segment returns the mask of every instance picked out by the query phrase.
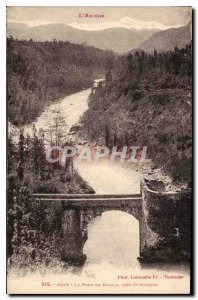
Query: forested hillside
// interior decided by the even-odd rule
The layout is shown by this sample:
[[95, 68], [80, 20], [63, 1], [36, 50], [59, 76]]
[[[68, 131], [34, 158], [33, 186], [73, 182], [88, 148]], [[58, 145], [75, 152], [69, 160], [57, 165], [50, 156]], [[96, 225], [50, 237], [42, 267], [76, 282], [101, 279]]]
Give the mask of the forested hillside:
[[14, 40], [12, 37], [7, 39], [7, 90], [8, 112], [8, 120], [15, 125], [21, 125], [33, 121], [41, 112], [46, 103], [57, 100], [69, 94], [91, 86], [93, 79], [103, 76], [106, 63], [112, 58], [112, 52], [101, 50], [91, 47], [64, 42], [50, 41], [52, 42], [42, 42], [24, 41]]
[[89, 100], [89, 109], [84, 115], [82, 119], [84, 126], [81, 134], [85, 135], [89, 140], [110, 145], [116, 144], [148, 146], [151, 154], [151, 158], [155, 165], [162, 167], [167, 173], [171, 174], [174, 181], [186, 183], [189, 181], [191, 170], [192, 132], [192, 97], [191, 56], [191, 44], [182, 49], [175, 47], [174, 51], [159, 53], [155, 50], [153, 54], [148, 54], [142, 51], [120, 57], [117, 58], [107, 73], [105, 84], [101, 84], [97, 89], [93, 90]]

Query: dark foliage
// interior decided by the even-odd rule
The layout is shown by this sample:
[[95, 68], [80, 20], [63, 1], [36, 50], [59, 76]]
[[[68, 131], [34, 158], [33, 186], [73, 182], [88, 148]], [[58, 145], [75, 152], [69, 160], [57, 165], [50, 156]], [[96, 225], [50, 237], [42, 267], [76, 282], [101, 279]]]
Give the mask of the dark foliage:
[[8, 91], [7, 95], [8, 107], [8, 115], [9, 121], [15, 125], [20, 125], [31, 122], [40, 114], [43, 109], [45, 104], [59, 99], [69, 94], [91, 86], [94, 78], [99, 78], [103, 75], [106, 62], [113, 57], [111, 52], [101, 50], [91, 47], [59, 41], [47, 42], [19, 41], [12, 38], [7, 38], [7, 67]]
[[[63, 211], [62, 203], [59, 201], [46, 203], [45, 201], [31, 200], [31, 193], [38, 193], [56, 194], [65, 193], [95, 193], [78, 174], [73, 168], [68, 169], [58, 163], [54, 164], [50, 164], [46, 159], [43, 141], [43, 135], [39, 135], [33, 125], [33, 134], [30, 139], [30, 136], [24, 137], [23, 131], [20, 132], [19, 140], [18, 144], [14, 144], [11, 135], [9, 135], [8, 152], [7, 198], [8, 202], [7, 207], [7, 237], [8, 257], [10, 262], [9, 266], [26, 271], [33, 269], [40, 269], [41, 265], [46, 266], [56, 267], [61, 265], [60, 256], [62, 244], [61, 227], [61, 219]], [[67, 178], [63, 182], [62, 178]]]
[[[190, 184], [191, 171], [192, 133], [192, 83], [191, 70], [192, 66], [191, 57], [191, 43], [183, 49], [175, 48], [174, 51], [159, 53], [155, 50], [153, 55], [138, 50], [136, 53], [118, 57], [107, 73], [108, 77], [104, 84], [93, 90], [89, 100], [89, 109], [84, 115], [82, 119], [84, 126], [81, 134], [85, 135], [87, 139], [101, 143], [114, 144], [115, 132], [117, 144], [137, 145], [148, 146], [151, 150], [151, 157], [153, 162], [159, 167], [163, 167], [165, 171], [172, 175], [174, 181], [186, 183]], [[179, 135], [180, 139], [176, 139]]]

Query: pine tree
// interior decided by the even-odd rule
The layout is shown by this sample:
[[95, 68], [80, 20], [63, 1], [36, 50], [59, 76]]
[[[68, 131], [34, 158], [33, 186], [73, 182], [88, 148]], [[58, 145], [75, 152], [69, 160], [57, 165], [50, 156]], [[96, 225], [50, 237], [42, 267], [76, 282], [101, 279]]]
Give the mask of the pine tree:
[[32, 155], [32, 160], [33, 172], [34, 176], [38, 175], [39, 169], [39, 141], [37, 135], [37, 131], [34, 125], [33, 124], [33, 129], [32, 127], [33, 133], [33, 138]]
[[45, 165], [46, 160], [44, 143], [44, 134], [42, 134], [41, 138], [39, 140], [39, 165], [40, 177], [42, 181], [44, 179]]
[[117, 145], [117, 134], [115, 130], [114, 135], [114, 141], [113, 142], [114, 146]]
[[24, 176], [24, 165], [25, 161], [24, 148], [25, 141], [24, 137], [23, 130], [20, 131], [19, 140], [19, 151], [18, 149], [19, 163], [17, 169], [17, 173], [20, 180], [23, 180]]
[[13, 143], [11, 134], [8, 134], [7, 145], [7, 170], [9, 174], [12, 170], [13, 165], [14, 161], [14, 145]]
[[109, 144], [109, 137], [110, 139], [109, 134], [109, 130], [107, 125], [106, 124], [105, 133], [105, 143], [107, 147]]
[[29, 134], [27, 134], [25, 140], [25, 155], [27, 160], [29, 160], [30, 156], [31, 144], [31, 139]]

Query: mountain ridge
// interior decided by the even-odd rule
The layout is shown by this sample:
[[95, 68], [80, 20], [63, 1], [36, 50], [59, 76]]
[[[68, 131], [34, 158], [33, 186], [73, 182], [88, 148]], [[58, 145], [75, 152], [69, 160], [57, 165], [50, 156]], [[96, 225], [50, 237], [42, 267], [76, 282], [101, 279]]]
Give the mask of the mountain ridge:
[[54, 39], [64, 41], [68, 41], [77, 43], [82, 44], [84, 43], [88, 45], [96, 47], [100, 49], [104, 50], [108, 49], [120, 54], [130, 51], [132, 48], [136, 48], [139, 44], [150, 37], [157, 30], [153, 29], [149, 30], [150, 29], [145, 30], [127, 29], [122, 27], [110, 28], [100, 30], [90, 31], [78, 29], [63, 23], [54, 23], [39, 25], [31, 27], [24, 23], [17, 23], [11, 22], [7, 24], [7, 36], [13, 36], [13, 38], [21, 40], [27, 40], [32, 39], [35, 41], [50, 41]]
[[178, 28], [172, 28], [160, 31], [155, 33], [149, 38], [147, 40], [140, 44], [138, 48], [150, 53], [153, 52], [154, 49], [160, 52], [174, 50], [175, 46], [181, 48], [183, 47], [191, 41], [192, 35], [192, 22], [190, 22], [186, 25]]
[[154, 48], [159, 52], [174, 50], [174, 46], [183, 47], [191, 41], [191, 22], [184, 26], [164, 30], [150, 29], [142, 29], [140, 30], [133, 28], [128, 29], [123, 27], [116, 27], [90, 31], [82, 29], [78, 29], [63, 23], [52, 23], [33, 26], [34, 27], [29, 26], [25, 23], [8, 22], [7, 25], [7, 36], [13, 36], [13, 38], [21, 40], [28, 40], [30, 39], [41, 42], [57, 40], [58, 41], [67, 41], [79, 44], [84, 44], [104, 50], [110, 50], [119, 54], [123, 54], [138, 48], [150, 53], [153, 52]]

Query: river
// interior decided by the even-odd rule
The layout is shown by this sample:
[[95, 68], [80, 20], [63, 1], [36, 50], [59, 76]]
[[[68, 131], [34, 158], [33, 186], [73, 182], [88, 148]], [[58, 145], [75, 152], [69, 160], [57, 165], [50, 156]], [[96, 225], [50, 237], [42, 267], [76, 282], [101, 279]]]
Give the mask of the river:
[[[125, 293], [160, 293], [170, 291], [173, 293], [179, 290], [181, 294], [183, 289], [186, 292], [189, 276], [182, 267], [179, 271], [176, 267], [174, 274], [178, 273], [183, 274], [186, 280], [180, 281], [176, 280], [167, 282], [162, 281], [154, 290], [152, 287], [145, 288], [138, 285], [143, 280], [136, 280], [137, 285], [133, 285], [133, 281], [130, 280], [131, 275], [159, 276], [161, 279], [164, 274], [168, 274], [174, 270], [163, 270], [158, 268], [142, 270], [137, 259], [139, 255], [139, 225], [137, 220], [132, 216], [124, 212], [118, 211], [108, 211], [91, 221], [88, 227], [88, 239], [84, 247], [84, 252], [87, 256], [87, 261], [84, 267], [79, 270], [72, 269], [63, 270], [58, 268], [55, 270], [47, 270], [46, 276], [39, 274], [31, 274], [23, 278], [23, 284], [21, 287], [21, 279], [17, 276], [13, 275], [11, 280], [13, 285], [17, 289], [23, 293], [37, 290], [37, 292], [44, 293], [48, 293], [53, 292], [53, 287], [50, 289], [39, 287], [40, 282], [44, 280], [62, 284], [69, 282], [73, 284], [71, 288], [64, 287], [56, 289], [56, 293], [74, 293], [74, 285], [76, 293], [86, 293], [87, 288], [85, 284], [90, 285], [88, 290], [94, 293], [114, 293], [118, 292]], [[136, 166], [118, 163], [113, 163], [108, 160], [101, 163], [75, 162], [75, 166], [79, 173], [98, 194], [107, 194], [111, 193], [120, 194], [124, 193], [135, 194], [140, 192], [140, 185], [141, 169]], [[56, 113], [60, 111], [67, 124], [66, 132], [68, 133], [72, 126], [79, 122], [80, 117], [88, 108], [88, 99], [91, 89], [87, 89], [80, 92], [68, 96], [46, 108], [34, 123], [37, 130], [40, 128], [47, 132]], [[24, 127], [25, 133], [32, 134], [32, 124]], [[128, 276], [129, 280], [126, 280], [118, 279], [118, 275], [123, 276]], [[152, 281], [146, 280], [142, 282], [149, 283]], [[95, 284], [101, 284], [101, 286], [95, 286]], [[111, 286], [111, 284], [117, 284], [117, 286]], [[122, 283], [127, 284], [122, 287]], [[82, 283], [85, 285], [82, 289]]]
[[[75, 167], [84, 180], [99, 194], [109, 194], [113, 193], [120, 194], [136, 194], [140, 192], [140, 171], [135, 165], [131, 164], [115, 162], [113, 163], [108, 160], [97, 163], [77, 161], [75, 163]], [[52, 124], [53, 120], [59, 112], [60, 112], [66, 123], [65, 132], [68, 133], [72, 126], [79, 122], [80, 117], [88, 108], [88, 97], [91, 91], [90, 88], [80, 92], [67, 96], [61, 100], [47, 107], [34, 123], [24, 126], [24, 132], [32, 135], [32, 125], [34, 124], [38, 132], [41, 127], [46, 134]], [[67, 136], [68, 140], [72, 136]]]

